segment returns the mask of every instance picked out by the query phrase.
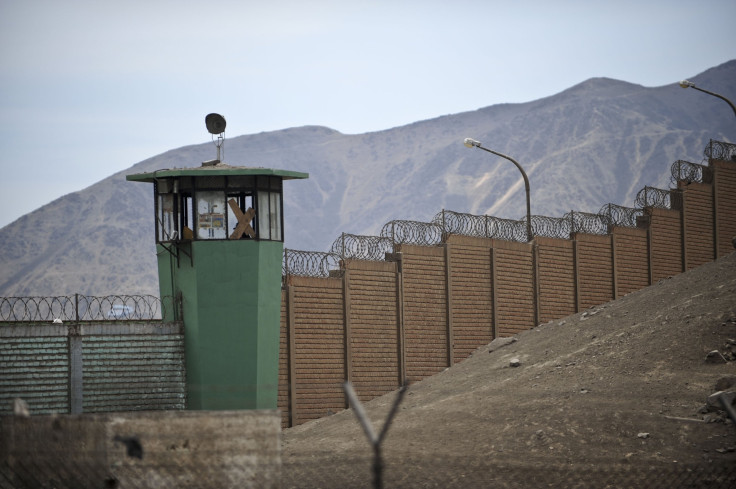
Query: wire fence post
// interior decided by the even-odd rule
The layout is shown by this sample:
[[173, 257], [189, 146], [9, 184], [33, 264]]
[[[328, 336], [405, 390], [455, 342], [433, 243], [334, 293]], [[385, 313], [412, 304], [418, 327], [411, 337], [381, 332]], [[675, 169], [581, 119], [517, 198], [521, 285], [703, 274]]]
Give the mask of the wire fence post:
[[382, 489], [383, 485], [383, 468], [384, 466], [381, 451], [381, 445], [406, 391], [408, 387], [406, 380], [400, 388], [382, 428], [380, 434], [376, 434], [350, 382], [343, 383], [344, 390], [351, 406], [363, 429], [373, 449], [374, 454], [373, 465], [373, 485], [375, 489]]

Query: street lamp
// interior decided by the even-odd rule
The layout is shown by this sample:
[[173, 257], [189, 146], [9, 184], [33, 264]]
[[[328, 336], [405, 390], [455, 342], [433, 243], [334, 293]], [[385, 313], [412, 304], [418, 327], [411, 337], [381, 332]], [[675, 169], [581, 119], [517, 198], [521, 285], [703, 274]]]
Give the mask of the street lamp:
[[530, 187], [528, 178], [526, 173], [519, 163], [512, 158], [506, 155], [487, 148], [482, 146], [482, 143], [476, 140], [469, 138], [464, 138], [464, 145], [469, 148], [476, 147], [483, 150], [508, 160], [512, 162], [520, 171], [524, 179], [526, 194], [526, 218], [527, 240], [529, 243], [533, 238], [531, 224], [530, 197]]
[[679, 82], [679, 86], [683, 88], [691, 88], [705, 93], [721, 99], [728, 103], [736, 116], [736, 106], [727, 98], [719, 94], [697, 87], [694, 83], [687, 80], [683, 80]]

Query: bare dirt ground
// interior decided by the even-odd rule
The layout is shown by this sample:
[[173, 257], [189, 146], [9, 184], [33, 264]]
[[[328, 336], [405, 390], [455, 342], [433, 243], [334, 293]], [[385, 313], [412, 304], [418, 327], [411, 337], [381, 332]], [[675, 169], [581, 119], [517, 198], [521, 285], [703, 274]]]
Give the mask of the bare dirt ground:
[[[716, 382], [736, 379], [736, 362], [708, 363], [705, 356], [715, 349], [729, 359], [736, 350], [736, 252], [728, 256], [606, 304], [543, 325], [518, 335], [513, 343], [498, 348], [489, 345], [478, 349], [470, 358], [430, 378], [410, 385], [383, 445], [384, 487], [648, 487], [736, 487], [736, 428], [722, 411], [704, 412], [707, 397], [716, 391]], [[283, 431], [282, 487], [371, 487], [372, 450], [351, 409]], [[378, 430], [396, 394], [392, 393], [365, 404], [366, 410]], [[513, 358], [519, 359], [519, 367], [509, 366]]]

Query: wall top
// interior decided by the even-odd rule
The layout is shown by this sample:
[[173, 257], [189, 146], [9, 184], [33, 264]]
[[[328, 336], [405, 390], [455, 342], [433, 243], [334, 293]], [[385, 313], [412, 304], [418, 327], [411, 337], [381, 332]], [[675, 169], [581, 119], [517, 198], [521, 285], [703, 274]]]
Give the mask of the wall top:
[[308, 173], [276, 169], [257, 167], [245, 167], [233, 166], [223, 163], [219, 163], [214, 165], [189, 168], [162, 169], [151, 172], [126, 175], [126, 180], [133, 181], [153, 183], [156, 179], [187, 176], [195, 177], [210, 176], [278, 176], [285, 180], [294, 179], [305, 179], [309, 177]]

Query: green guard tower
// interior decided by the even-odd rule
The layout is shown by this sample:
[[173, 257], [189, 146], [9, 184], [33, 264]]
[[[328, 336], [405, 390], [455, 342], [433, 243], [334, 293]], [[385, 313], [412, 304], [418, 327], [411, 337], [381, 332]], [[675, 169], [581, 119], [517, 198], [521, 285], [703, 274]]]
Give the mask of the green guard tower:
[[[309, 178], [307, 173], [272, 169], [231, 166], [220, 161], [220, 149], [224, 140], [225, 119], [217, 114], [209, 114], [205, 120], [210, 133], [217, 136], [217, 159], [202, 163], [202, 167], [158, 170], [150, 173], [127, 175], [126, 180], [153, 183], [160, 297], [174, 297], [181, 301], [181, 315], [184, 323], [188, 409], [198, 410], [277, 409], [281, 300], [281, 268], [283, 252], [283, 180]], [[165, 320], [175, 319], [176, 308], [165, 308]]]

